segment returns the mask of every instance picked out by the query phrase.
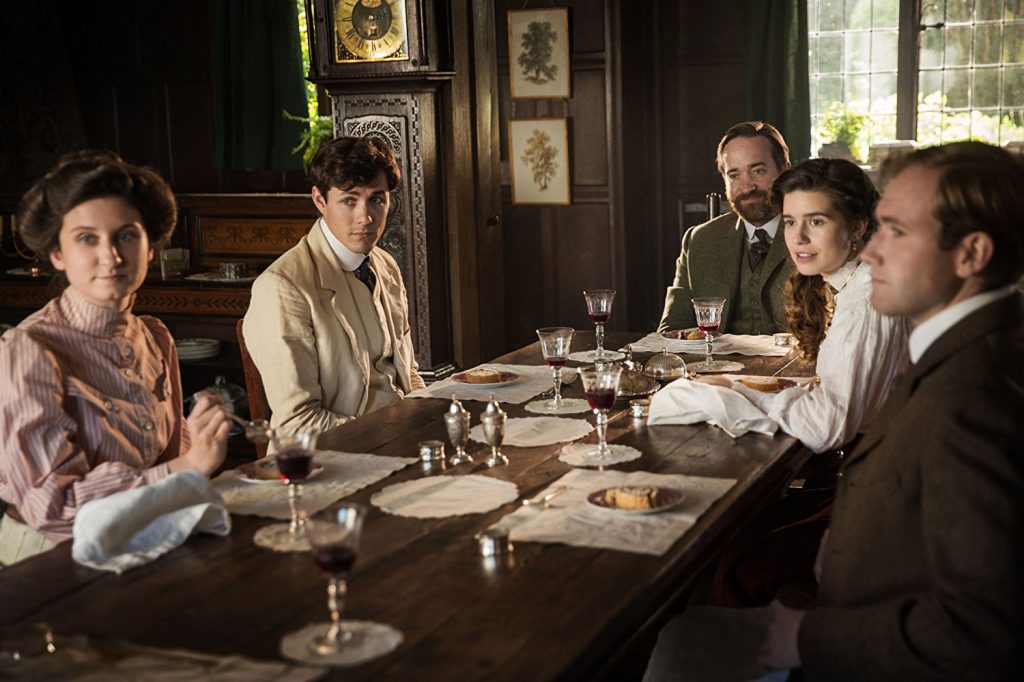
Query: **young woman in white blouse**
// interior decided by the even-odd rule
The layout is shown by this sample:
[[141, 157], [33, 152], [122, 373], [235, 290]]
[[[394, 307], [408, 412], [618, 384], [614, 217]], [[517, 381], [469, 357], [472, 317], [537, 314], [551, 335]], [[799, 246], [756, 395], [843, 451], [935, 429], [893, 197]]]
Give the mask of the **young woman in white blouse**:
[[0, 339], [0, 497], [8, 506], [0, 522], [0, 568], [37, 553], [71, 537], [76, 511], [90, 500], [154, 482], [187, 467], [210, 475], [223, 461], [230, 422], [218, 403], [206, 395], [199, 400], [186, 421], [182, 412], [182, 392], [174, 342], [165, 326], [155, 318], [134, 316], [130, 309], [156, 250], [169, 239], [176, 222], [176, 205], [169, 186], [155, 172], [128, 164], [110, 152], [86, 152], [68, 156], [27, 192], [18, 209], [20, 236], [39, 256], [48, 257], [67, 285], [63, 292]]
[[[821, 453], [847, 447], [875, 417], [907, 364], [909, 324], [903, 319], [884, 316], [870, 307], [871, 277], [869, 266], [856, 257], [877, 226], [873, 213], [879, 194], [866, 174], [852, 162], [835, 159], [811, 159], [781, 174], [772, 187], [782, 206], [782, 223], [786, 244], [796, 268], [787, 282], [787, 318], [803, 356], [815, 361], [819, 382], [815, 388], [794, 387], [775, 393], [759, 392], [737, 383], [732, 386], [814, 452]], [[726, 548], [719, 565], [712, 601], [729, 606], [753, 606], [767, 603], [783, 583], [812, 581], [813, 560], [831, 508], [832, 491], [825, 489], [787, 497], [765, 511], [756, 522]]]

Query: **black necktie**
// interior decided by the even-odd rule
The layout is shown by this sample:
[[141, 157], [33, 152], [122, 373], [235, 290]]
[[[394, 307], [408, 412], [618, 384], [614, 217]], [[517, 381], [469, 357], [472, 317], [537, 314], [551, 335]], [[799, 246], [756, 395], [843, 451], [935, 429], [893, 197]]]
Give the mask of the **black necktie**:
[[355, 271], [356, 277], [367, 286], [370, 291], [373, 292], [376, 284], [376, 277], [369, 264], [369, 259], [367, 256]]
[[749, 244], [749, 263], [752, 270], [756, 270], [764, 259], [770, 249], [771, 243], [766, 231], [762, 228], [757, 228], [754, 232], [754, 236], [755, 240]]

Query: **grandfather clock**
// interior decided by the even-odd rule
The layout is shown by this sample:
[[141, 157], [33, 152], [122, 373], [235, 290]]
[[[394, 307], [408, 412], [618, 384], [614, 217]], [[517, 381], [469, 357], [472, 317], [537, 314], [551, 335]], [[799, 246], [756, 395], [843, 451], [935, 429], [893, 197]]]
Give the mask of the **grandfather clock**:
[[[392, 208], [381, 245], [396, 258], [406, 283], [417, 359], [426, 377], [447, 375], [454, 366], [479, 362], [479, 286], [476, 260], [478, 216], [494, 212], [491, 185], [497, 186], [497, 166], [471, 182], [464, 195], [451, 190], [465, 175], [474, 178], [478, 144], [488, 150], [496, 140], [497, 130], [471, 135], [470, 144], [458, 144], [459, 109], [468, 103], [452, 104], [463, 93], [489, 101], [495, 96], [490, 87], [477, 91], [475, 58], [472, 34], [475, 26], [486, 27], [484, 16], [474, 20], [474, 0], [305, 0], [312, 58], [309, 79], [325, 88], [332, 99], [335, 135], [379, 136], [395, 150], [404, 178], [392, 197]], [[461, 28], [466, 35], [452, 35]]]

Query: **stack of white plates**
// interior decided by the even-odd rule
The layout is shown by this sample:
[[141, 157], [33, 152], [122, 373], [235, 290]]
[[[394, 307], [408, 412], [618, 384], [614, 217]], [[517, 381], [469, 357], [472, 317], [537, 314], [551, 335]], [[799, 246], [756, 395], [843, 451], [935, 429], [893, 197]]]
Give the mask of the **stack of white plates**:
[[177, 339], [175, 343], [180, 361], [189, 361], [205, 359], [217, 356], [220, 352], [221, 341], [215, 339], [201, 338], [188, 338], [184, 339]]

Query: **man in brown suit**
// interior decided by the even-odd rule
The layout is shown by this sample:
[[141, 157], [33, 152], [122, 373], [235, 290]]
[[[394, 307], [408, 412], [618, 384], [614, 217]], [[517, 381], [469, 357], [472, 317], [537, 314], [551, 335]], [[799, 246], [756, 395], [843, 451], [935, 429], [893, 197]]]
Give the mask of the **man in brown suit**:
[[[805, 680], [1018, 680], [1024, 667], [1024, 299], [1014, 287], [1024, 272], [1024, 163], [1001, 149], [970, 141], [918, 151], [900, 161], [877, 209], [880, 228], [861, 257], [872, 266], [873, 305], [884, 314], [907, 316], [916, 327], [910, 338], [911, 366], [878, 419], [843, 465], [830, 527], [819, 554], [821, 581], [816, 606], [808, 612], [773, 605], [769, 609], [736, 612], [749, 633], [767, 627], [757, 670], [747, 667], [744, 674], [800, 668]], [[662, 633], [647, 679], [658, 679], [667, 659], [678, 665], [698, 640], [716, 641], [704, 626], [709, 618], [722, 620], [720, 612], [698, 614]]]

